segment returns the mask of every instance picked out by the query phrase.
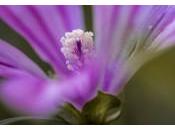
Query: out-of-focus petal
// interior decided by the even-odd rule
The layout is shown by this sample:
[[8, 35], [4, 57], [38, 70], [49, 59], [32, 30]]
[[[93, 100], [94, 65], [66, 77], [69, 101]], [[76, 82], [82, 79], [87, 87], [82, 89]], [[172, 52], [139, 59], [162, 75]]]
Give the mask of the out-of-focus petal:
[[51, 63], [56, 71], [62, 73], [66, 72], [67, 70], [64, 64], [63, 56], [62, 55], [59, 48], [60, 44], [60, 40], [61, 36], [63, 36], [65, 32], [70, 31], [73, 29], [79, 28], [83, 28], [83, 20], [81, 12], [82, 12], [80, 7], [78, 6], [0, 6], [0, 18], [4, 21], [24, 37], [31, 45], [38, 54], [47, 62]]
[[[175, 6], [94, 6], [94, 23], [96, 40], [97, 50], [101, 57], [103, 57], [107, 65], [103, 67], [107, 70], [104, 73], [104, 79], [108, 86], [103, 86], [103, 89], [107, 89], [107, 91], [111, 92], [118, 91], [122, 87], [120, 83], [128, 81], [128, 77], [129, 77], [136, 72], [136, 67], [137, 69], [146, 61], [139, 61], [138, 63], [136, 58], [144, 59], [137, 55], [141, 55], [145, 56], [148, 54], [156, 52], [161, 49], [162, 50], [166, 48], [175, 44], [175, 39], [173, 35], [175, 31], [174, 25], [175, 25]], [[111, 71], [110, 66], [115, 66], [113, 71]], [[134, 65], [133, 64], [137, 63], [141, 65], [135, 65], [135, 68], [133, 70]], [[113, 77], [106, 79], [108, 75]], [[128, 66], [128, 64], [132, 64], [132, 67]], [[117, 63], [123, 63], [121, 65]], [[116, 71], [120, 69], [120, 72]], [[145, 55], [141, 53], [145, 53]]]
[[[102, 48], [112, 54], [116, 54], [114, 56], [121, 54], [121, 52], [123, 53], [125, 45], [126, 46], [131, 46], [136, 43], [133, 42], [143, 42], [143, 41], [140, 40], [146, 40], [143, 43], [148, 44], [151, 42], [160, 34], [165, 31], [167, 26], [173, 23], [174, 23], [175, 19], [175, 11], [174, 6], [94, 6], [95, 15], [94, 16], [94, 24], [96, 35], [96, 42], [98, 47], [96, 48]], [[135, 41], [130, 41], [132, 40], [137, 40]], [[148, 41], [149, 43], [145, 43]]]
[[[103, 83], [102, 90], [106, 92], [110, 92], [112, 94], [116, 94], [116, 93], [118, 89], [118, 87], [122, 86], [125, 82], [128, 77], [128, 69], [126, 65], [127, 63], [123, 61], [124, 62], [120, 61], [116, 61], [118, 62], [115, 62], [111, 64], [108, 66], [106, 66], [103, 79]], [[114, 83], [115, 81], [115, 85]]]
[[2, 82], [0, 86], [0, 95], [1, 99], [6, 105], [20, 113], [35, 116], [49, 116], [53, 114], [58, 111], [60, 106], [64, 105], [64, 103], [68, 102], [73, 104], [73, 105], [79, 109], [81, 109], [84, 104], [94, 96], [96, 95], [97, 89], [97, 81], [98, 76], [94, 73], [95, 69], [90, 69], [88, 70], [87, 70], [69, 77], [63, 80], [59, 81], [55, 79], [42, 79], [38, 77], [36, 77], [24, 72], [13, 73], [13, 76], [10, 77]]
[[46, 76], [42, 70], [31, 60], [25, 55], [20, 51], [11, 45], [1, 40], [0, 41], [0, 76], [4, 76], [6, 77], [5, 71], [10, 73], [10, 68], [11, 70], [15, 70], [18, 71], [16, 70], [24, 71], [28, 72], [36, 76], [42, 77], [46, 77]]
[[58, 91], [58, 87], [53, 85], [52, 82], [45, 80], [41, 79], [37, 77], [32, 76], [26, 73], [17, 74], [13, 77], [11, 77], [2, 83], [1, 82], [0, 89], [0, 95], [1, 99], [6, 105], [20, 113], [34, 116], [48, 116], [54, 112], [55, 112], [60, 102], [59, 99]]
[[80, 73], [78, 73], [70, 77], [69, 79], [63, 80], [63, 82], [61, 82], [61, 86], [63, 86], [65, 87], [62, 87], [62, 91], [61, 91], [65, 101], [73, 104], [79, 109], [81, 109], [85, 103], [94, 97], [97, 93], [99, 89], [98, 86], [99, 85], [100, 69], [94, 64], [93, 66], [89, 66], [89, 68], [85, 70]]

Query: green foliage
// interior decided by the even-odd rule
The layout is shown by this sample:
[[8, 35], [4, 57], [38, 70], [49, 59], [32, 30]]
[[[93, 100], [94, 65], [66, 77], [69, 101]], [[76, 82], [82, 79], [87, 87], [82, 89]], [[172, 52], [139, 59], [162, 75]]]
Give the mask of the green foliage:
[[40, 118], [37, 117], [37, 118], [25, 116], [23, 117], [18, 117], [8, 118], [1, 121], [0, 122], [1, 125], [10, 125], [8, 124], [13, 125], [50, 125], [63, 124], [65, 123], [61, 120], [50, 119]]
[[73, 125], [84, 124], [110, 124], [110, 122], [111, 122], [118, 119], [120, 115], [121, 108], [121, 104], [120, 100], [116, 97], [111, 95], [100, 92], [99, 92], [97, 96], [93, 99], [85, 104], [82, 110], [82, 111], [77, 110], [73, 105], [69, 104], [64, 105], [62, 108], [60, 108], [57, 114], [51, 118], [47, 119], [43, 118], [25, 117], [16, 117], [10, 118], [0, 121], [0, 124], [52, 124], [60, 124], [58, 125], [65, 124]]
[[77, 110], [74, 106], [70, 104], [67, 104], [63, 107], [62, 107], [56, 115], [55, 118], [58, 120], [62, 119], [65, 123], [73, 125], [83, 124], [84, 122], [84, 120], [82, 116], [80, 111]]
[[0, 120], [6, 119], [7, 118], [11, 118], [17, 116], [17, 114], [16, 114], [9, 109], [1, 102], [0, 103]]
[[83, 109], [82, 114], [85, 118], [88, 123], [91, 124], [107, 124], [114, 120], [115, 120], [119, 117], [121, 108], [121, 104], [120, 100], [116, 97], [111, 95], [100, 92], [99, 92], [96, 98], [95, 98], [86, 104]]

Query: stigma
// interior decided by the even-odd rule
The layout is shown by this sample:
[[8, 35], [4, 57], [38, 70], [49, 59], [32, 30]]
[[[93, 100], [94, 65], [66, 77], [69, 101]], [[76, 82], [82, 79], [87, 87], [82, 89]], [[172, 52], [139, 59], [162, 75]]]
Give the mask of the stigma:
[[80, 29], [76, 29], [71, 32], [66, 32], [64, 36], [60, 38], [61, 45], [62, 43], [61, 51], [64, 56], [66, 60], [66, 64], [68, 69], [72, 71], [76, 71], [81, 69], [89, 60], [89, 59], [93, 57], [94, 49], [93, 37], [93, 33], [91, 32], [84, 32], [84, 31]]

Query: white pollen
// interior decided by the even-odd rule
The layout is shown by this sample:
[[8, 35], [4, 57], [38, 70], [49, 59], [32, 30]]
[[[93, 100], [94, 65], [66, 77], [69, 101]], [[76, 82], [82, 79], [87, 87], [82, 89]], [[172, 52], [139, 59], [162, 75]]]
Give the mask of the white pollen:
[[76, 29], [71, 32], [67, 32], [66, 31], [65, 36], [61, 37], [60, 41], [62, 45], [61, 49], [60, 50], [63, 54], [66, 60], [66, 64], [68, 69], [72, 71], [74, 71], [80, 69], [83, 65], [84, 64], [93, 56], [94, 51], [93, 34], [92, 32], [84, 32], [84, 31], [80, 29]]

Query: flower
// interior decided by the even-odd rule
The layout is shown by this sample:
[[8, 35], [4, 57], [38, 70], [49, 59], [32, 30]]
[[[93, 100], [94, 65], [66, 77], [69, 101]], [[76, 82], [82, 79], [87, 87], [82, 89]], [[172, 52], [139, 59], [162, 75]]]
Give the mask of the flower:
[[173, 35], [175, 30], [175, 11], [174, 6], [93, 6], [93, 14], [94, 32], [86, 32], [81, 7], [79, 6], [0, 6], [0, 18], [28, 41], [34, 50], [42, 60], [51, 65], [54, 70], [52, 76], [47, 75], [38, 65], [18, 49], [4, 41], [0, 39], [0, 76], [4, 79], [0, 86], [0, 96], [2, 101], [11, 108], [17, 110], [23, 114], [49, 116], [56, 112], [58, 108], [66, 102], [71, 103], [79, 109], [88, 101], [96, 96], [97, 92], [100, 91], [115, 95], [119, 93], [127, 82], [138, 69], [147, 61], [158, 53], [175, 44], [175, 39]]

